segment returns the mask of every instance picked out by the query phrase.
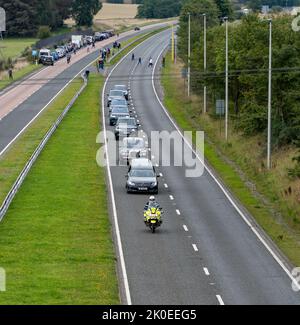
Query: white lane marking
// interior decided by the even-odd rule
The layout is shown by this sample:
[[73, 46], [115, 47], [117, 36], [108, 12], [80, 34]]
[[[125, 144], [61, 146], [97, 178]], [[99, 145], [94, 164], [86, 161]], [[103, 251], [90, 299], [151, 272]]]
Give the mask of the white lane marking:
[[168, 188], [168, 184], [165, 183], [164, 186], [166, 188]]
[[210, 274], [207, 268], [205, 267], [203, 268], [205, 275], [209, 276]]
[[[109, 159], [109, 155], [106, 155], [107, 165], [107, 169], [109, 181], [111, 198], [112, 202], [113, 212], [113, 218], [115, 226], [116, 235], [119, 254], [124, 285], [127, 303], [128, 305], [132, 305], [132, 303], [127, 273], [122, 244], [119, 225], [118, 222], [118, 216], [117, 211], [114, 191], [111, 172], [110, 167]], [[115, 70], [134, 50], [142, 44], [139, 44], [135, 47], [126, 55], [113, 67], [105, 81], [102, 91], [102, 122], [105, 121], [105, 106], [104, 102], [105, 98], [105, 90], [107, 86], [108, 81], [112, 74]], [[106, 126], [105, 122], [103, 122], [103, 128], [105, 136], [104, 135], [105, 149], [108, 153], [107, 133]], [[146, 40], [148, 41], [158, 35], [154, 35]]]
[[169, 197], [172, 202], [174, 199], [174, 198], [171, 194]]
[[183, 225], [184, 230], [187, 232], [188, 232], [188, 227], [185, 225]]
[[216, 297], [220, 305], [225, 305], [223, 300], [221, 296], [220, 295], [216, 295]]
[[167, 45], [160, 53], [155, 63], [152, 74], [152, 86], [156, 97], [161, 107], [170, 121], [176, 129], [184, 141], [197, 158], [203, 165], [204, 167], [218, 186], [222, 191], [231, 204], [260, 241], [275, 260], [289, 277], [292, 281], [296, 288], [300, 290], [300, 285], [293, 276], [284, 263], [274, 250], [270, 246], [259, 233], [254, 226], [252, 226], [250, 222], [231, 197], [229, 193], [214, 175], [212, 171], [207, 166], [198, 154], [193, 148], [191, 144], [182, 133], [164, 105], [161, 101], [156, 90], [154, 80], [154, 76], [156, 69], [157, 65], [162, 54], [169, 45]]
[[193, 248], [195, 252], [198, 252], [198, 248], [196, 244], [192, 244]]
[[181, 214], [180, 210], [177, 209], [176, 211], [177, 215], [181, 215]]
[[[158, 174], [161, 176], [159, 177], [163, 177], [163, 174], [162, 173]], [[151, 151], [150, 147], [149, 150], [150, 151]]]

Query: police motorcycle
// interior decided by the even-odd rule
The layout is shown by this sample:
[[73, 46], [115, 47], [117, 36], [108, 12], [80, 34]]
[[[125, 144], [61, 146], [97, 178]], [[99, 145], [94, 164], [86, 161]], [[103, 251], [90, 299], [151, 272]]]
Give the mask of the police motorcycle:
[[163, 213], [162, 208], [155, 206], [150, 207], [146, 210], [144, 212], [144, 221], [146, 226], [149, 227], [152, 233], [155, 233], [156, 229], [157, 228], [161, 226], [162, 222], [161, 216]]

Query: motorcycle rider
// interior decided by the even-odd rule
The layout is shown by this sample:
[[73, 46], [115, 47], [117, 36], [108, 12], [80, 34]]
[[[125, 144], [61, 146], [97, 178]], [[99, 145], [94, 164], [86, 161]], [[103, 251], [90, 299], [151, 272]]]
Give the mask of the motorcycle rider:
[[144, 212], [145, 211], [149, 210], [149, 208], [160, 208], [160, 206], [158, 202], [157, 202], [155, 197], [154, 196], [150, 196], [149, 200], [146, 204], [144, 208]]

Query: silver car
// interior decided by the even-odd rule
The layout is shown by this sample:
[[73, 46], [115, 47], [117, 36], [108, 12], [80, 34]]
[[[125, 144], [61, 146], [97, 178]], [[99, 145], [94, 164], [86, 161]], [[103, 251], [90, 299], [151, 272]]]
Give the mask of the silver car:
[[119, 157], [120, 163], [126, 162], [128, 164], [132, 159], [139, 158], [147, 158], [148, 156], [148, 150], [146, 146], [146, 144], [143, 138], [133, 137], [129, 137], [123, 139], [119, 152]]
[[109, 94], [108, 95], [107, 106], [109, 107], [111, 103], [114, 99], [121, 99], [119, 98], [126, 100], [124, 94], [122, 90], [111, 90]]

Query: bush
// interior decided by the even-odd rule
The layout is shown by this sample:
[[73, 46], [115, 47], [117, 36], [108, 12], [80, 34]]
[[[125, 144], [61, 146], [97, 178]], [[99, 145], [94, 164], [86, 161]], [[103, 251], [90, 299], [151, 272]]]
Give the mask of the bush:
[[45, 39], [51, 36], [51, 31], [49, 26], [40, 26], [38, 30], [37, 37], [40, 39]]

